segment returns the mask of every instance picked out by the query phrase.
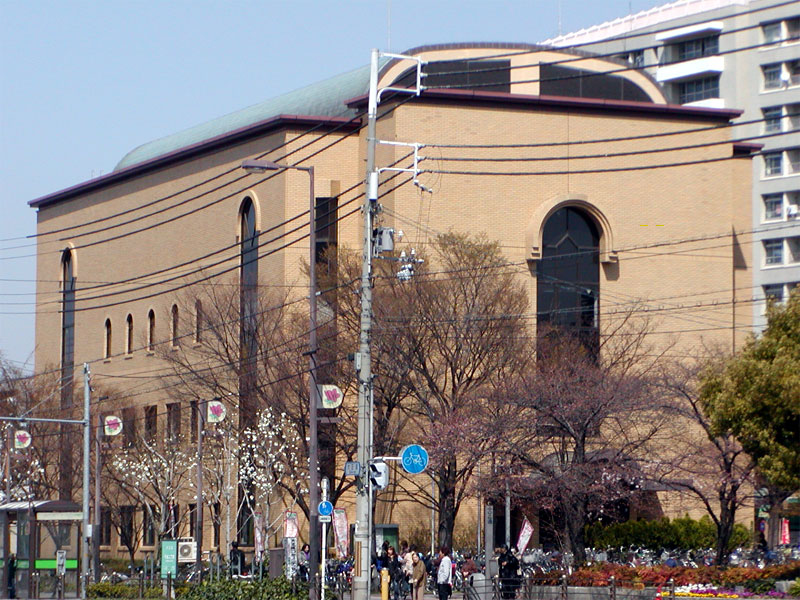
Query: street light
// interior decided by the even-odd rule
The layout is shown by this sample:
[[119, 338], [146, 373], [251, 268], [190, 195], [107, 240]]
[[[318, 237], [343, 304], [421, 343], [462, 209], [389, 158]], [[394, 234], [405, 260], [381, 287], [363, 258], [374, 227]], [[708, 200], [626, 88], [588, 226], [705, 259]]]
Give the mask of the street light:
[[317, 600], [316, 575], [319, 569], [320, 544], [318, 507], [319, 498], [318, 449], [318, 430], [317, 415], [318, 397], [316, 357], [317, 349], [317, 285], [315, 264], [316, 260], [316, 202], [314, 186], [315, 179], [313, 166], [284, 165], [266, 160], [247, 159], [242, 162], [241, 168], [250, 174], [262, 174], [268, 171], [291, 169], [308, 172], [310, 182], [309, 193], [309, 220], [310, 224], [309, 237], [310, 250], [309, 255], [309, 305], [310, 321], [309, 344], [309, 418], [310, 422], [309, 433], [309, 544], [310, 548], [309, 567], [309, 600]]

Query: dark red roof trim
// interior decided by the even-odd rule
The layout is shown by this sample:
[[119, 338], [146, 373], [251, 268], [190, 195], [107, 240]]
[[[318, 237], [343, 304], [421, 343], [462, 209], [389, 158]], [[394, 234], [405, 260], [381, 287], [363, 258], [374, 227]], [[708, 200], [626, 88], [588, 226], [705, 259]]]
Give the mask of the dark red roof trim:
[[133, 178], [212, 152], [222, 147], [232, 144], [242, 143], [271, 131], [291, 126], [305, 126], [326, 125], [339, 128], [344, 132], [356, 130], [360, 127], [361, 121], [340, 117], [294, 115], [281, 114], [268, 119], [179, 149], [107, 174], [62, 190], [38, 198], [27, 202], [31, 207], [39, 208], [126, 181]]
[[[470, 90], [440, 89], [428, 89], [421, 93], [420, 100], [472, 101], [482, 103], [534, 106], [591, 110], [602, 110], [659, 114], [680, 117], [695, 117], [727, 121], [739, 117], [743, 111], [732, 109], [721, 109], [617, 100], [552, 96], [521, 95], [513, 93]], [[349, 107], [359, 107], [367, 104], [368, 96], [362, 95], [345, 102]]]

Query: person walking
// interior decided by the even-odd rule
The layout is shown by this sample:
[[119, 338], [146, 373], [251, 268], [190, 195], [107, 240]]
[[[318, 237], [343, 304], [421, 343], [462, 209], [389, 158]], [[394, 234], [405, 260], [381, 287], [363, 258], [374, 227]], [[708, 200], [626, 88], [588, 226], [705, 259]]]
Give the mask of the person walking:
[[412, 573], [411, 577], [412, 591], [412, 600], [423, 600], [427, 577], [427, 570], [424, 563], [421, 559], [419, 553], [414, 550], [410, 552], [412, 561]]
[[504, 546], [503, 551], [498, 560], [501, 586], [501, 595], [504, 600], [510, 600], [515, 597], [518, 586], [518, 577], [517, 572], [519, 568], [519, 561], [507, 546]]
[[449, 556], [450, 549], [444, 544], [439, 551], [439, 565], [437, 573], [437, 587], [439, 600], [448, 600], [452, 592], [452, 562]]

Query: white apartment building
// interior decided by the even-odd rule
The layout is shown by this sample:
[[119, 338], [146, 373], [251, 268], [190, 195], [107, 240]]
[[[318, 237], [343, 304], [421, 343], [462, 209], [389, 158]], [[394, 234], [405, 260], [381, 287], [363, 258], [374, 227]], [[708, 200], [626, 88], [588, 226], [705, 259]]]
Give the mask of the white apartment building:
[[[781, 0], [679, 0], [674, 2], [544, 41], [544, 45], [579, 48], [590, 52], [613, 55], [631, 65], [645, 69], [663, 85], [669, 102], [684, 105], [742, 109], [743, 113], [731, 137], [763, 145], [760, 158], [753, 161], [753, 234], [742, 236], [743, 250], [751, 249], [754, 271], [752, 297], [755, 324], [764, 326], [765, 298], [785, 299], [792, 287], [800, 283], [800, 3]], [[709, 222], [709, 234], [718, 230]]]

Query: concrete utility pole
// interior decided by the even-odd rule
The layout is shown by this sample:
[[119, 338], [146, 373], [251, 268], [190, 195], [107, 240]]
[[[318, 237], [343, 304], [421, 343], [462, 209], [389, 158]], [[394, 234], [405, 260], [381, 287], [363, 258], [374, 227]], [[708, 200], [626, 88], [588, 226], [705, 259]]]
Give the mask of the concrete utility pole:
[[[378, 196], [378, 173], [375, 167], [378, 66], [379, 53], [376, 48], [371, 51], [366, 160], [366, 191], [363, 208], [364, 219], [363, 232], [364, 237], [363, 246], [361, 285], [361, 303], [359, 349], [356, 359], [358, 382], [358, 408], [357, 459], [364, 474], [370, 458], [369, 454], [370, 428], [369, 415], [372, 383], [370, 342], [372, 319], [372, 291], [371, 282], [372, 260], [372, 220]], [[362, 486], [356, 497], [356, 517], [354, 539], [355, 569], [352, 592], [352, 600], [368, 600], [370, 589], [370, 551], [369, 526], [371, 518], [371, 508], [366, 486]]]
[[84, 410], [83, 425], [84, 429], [83, 446], [83, 496], [82, 501], [83, 519], [81, 565], [81, 575], [82, 581], [80, 586], [81, 598], [85, 600], [87, 592], [89, 565], [89, 548], [90, 530], [89, 521], [90, 499], [90, 461], [91, 439], [90, 404], [91, 396], [89, 363], [84, 363]]
[[195, 534], [196, 551], [195, 564], [197, 583], [202, 582], [202, 555], [203, 533], [203, 435], [205, 410], [201, 409], [201, 406], [205, 401], [198, 400], [195, 404], [197, 427], [196, 433], [197, 437], [197, 462], [196, 489], [197, 497], [195, 507]]

